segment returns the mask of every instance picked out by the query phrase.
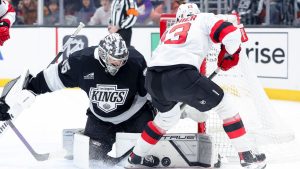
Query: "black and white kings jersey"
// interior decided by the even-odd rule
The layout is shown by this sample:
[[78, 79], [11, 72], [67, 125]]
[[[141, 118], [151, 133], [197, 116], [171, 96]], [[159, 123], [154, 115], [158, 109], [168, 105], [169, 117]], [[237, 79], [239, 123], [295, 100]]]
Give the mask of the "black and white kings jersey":
[[144, 86], [144, 82], [145, 78], [143, 73], [146, 68], [146, 62], [144, 58], [137, 50], [132, 47], [129, 48], [129, 57], [127, 62], [118, 72], [115, 76], [111, 76], [100, 63], [98, 52], [98, 48], [96, 47], [89, 47], [74, 53], [66, 60], [61, 63], [52, 65], [48, 68], [39, 73], [29, 82], [28, 89], [38, 94], [55, 91], [63, 88], [78, 87], [85, 91], [89, 98], [90, 102], [90, 106], [88, 110], [88, 115], [92, 114], [103, 121], [110, 122], [116, 124], [120, 123], [128, 119], [136, 113], [147, 101], [146, 96], [147, 92]]

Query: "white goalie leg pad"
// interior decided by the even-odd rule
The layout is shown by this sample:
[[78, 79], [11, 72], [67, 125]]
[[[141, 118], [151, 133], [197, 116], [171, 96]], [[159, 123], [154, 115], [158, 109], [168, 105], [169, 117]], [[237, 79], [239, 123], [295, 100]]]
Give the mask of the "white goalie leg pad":
[[82, 169], [89, 169], [90, 167], [89, 150], [90, 137], [86, 136], [79, 132], [74, 134], [73, 154], [73, 161], [75, 166]]
[[196, 122], [200, 123], [205, 122], [208, 118], [209, 117], [208, 112], [201, 112], [195, 108], [188, 105], [186, 105], [183, 110], [181, 117], [182, 118], [189, 118], [195, 121]]
[[224, 96], [222, 100], [214, 109], [222, 120], [228, 119], [233, 117], [237, 114], [239, 113], [238, 110], [234, 104], [234, 100], [233, 96], [227, 93], [224, 93]]
[[156, 126], [165, 131], [167, 131], [171, 128], [180, 120], [181, 112], [180, 107], [180, 103], [177, 103], [172, 109], [166, 112], [162, 113], [160, 112], [156, 115], [154, 120], [153, 121]]
[[63, 158], [68, 159], [73, 159], [73, 151], [74, 139], [74, 135], [77, 133], [81, 134], [82, 132], [83, 134], [84, 129], [78, 128], [74, 129], [63, 129], [62, 135], [63, 137], [63, 148], [65, 151], [65, 157]]

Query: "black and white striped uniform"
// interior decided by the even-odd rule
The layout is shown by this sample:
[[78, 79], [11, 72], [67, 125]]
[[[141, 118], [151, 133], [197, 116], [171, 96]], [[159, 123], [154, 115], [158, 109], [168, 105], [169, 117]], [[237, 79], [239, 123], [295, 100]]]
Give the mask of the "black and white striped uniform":
[[135, 1], [133, 0], [114, 0], [111, 5], [111, 12], [110, 25], [117, 26], [120, 28], [118, 32], [125, 41], [127, 46], [130, 46], [132, 31], [131, 29], [136, 22], [138, 14], [137, 9], [137, 5]]
[[133, 26], [135, 23], [138, 17], [132, 14], [128, 15], [127, 12], [129, 9], [133, 9], [137, 10], [137, 5], [135, 1], [133, 0], [114, 0], [111, 5], [111, 24], [117, 26], [118, 26], [122, 29], [127, 29]]

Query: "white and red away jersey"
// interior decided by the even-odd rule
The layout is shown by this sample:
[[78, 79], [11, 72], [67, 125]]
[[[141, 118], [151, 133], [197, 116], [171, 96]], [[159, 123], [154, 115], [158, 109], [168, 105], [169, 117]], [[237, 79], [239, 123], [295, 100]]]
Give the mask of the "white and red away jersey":
[[156, 49], [153, 53], [151, 58], [148, 63], [148, 67], [165, 66], [177, 65], [182, 64], [187, 64], [192, 65], [199, 69], [201, 64], [203, 60], [207, 54], [210, 47], [213, 43], [220, 43], [224, 44], [226, 49], [229, 54], [235, 53], [241, 44], [241, 34], [239, 29], [234, 26], [229, 22], [225, 22], [215, 15], [211, 13], [199, 13], [201, 14], [194, 15], [187, 18], [183, 18], [173, 25], [167, 29], [161, 38], [160, 43]]
[[10, 26], [14, 23], [16, 15], [15, 11], [11, 4], [10, 4], [5, 0], [0, 0], [0, 20], [4, 20], [10, 24]]

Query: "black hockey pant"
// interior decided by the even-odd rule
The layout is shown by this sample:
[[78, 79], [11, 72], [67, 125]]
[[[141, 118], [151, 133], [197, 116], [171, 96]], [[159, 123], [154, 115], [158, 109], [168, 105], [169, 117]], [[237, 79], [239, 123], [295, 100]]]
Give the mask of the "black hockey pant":
[[164, 112], [168, 111], [174, 107], [178, 102], [182, 102], [187, 104], [201, 111], [207, 111], [218, 105], [222, 99], [224, 95], [223, 90], [219, 86], [209, 79], [201, 75], [197, 69], [193, 66], [189, 65], [174, 65], [176, 66], [162, 67], [155, 67], [149, 68], [146, 74], [146, 80], [145, 84], [149, 94], [152, 96], [152, 103], [160, 112]]

